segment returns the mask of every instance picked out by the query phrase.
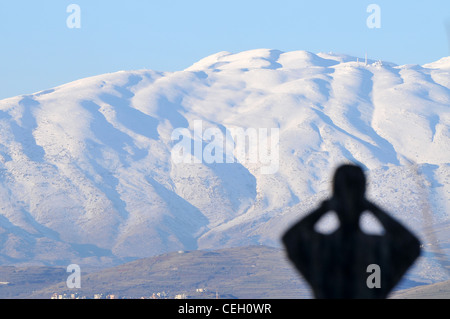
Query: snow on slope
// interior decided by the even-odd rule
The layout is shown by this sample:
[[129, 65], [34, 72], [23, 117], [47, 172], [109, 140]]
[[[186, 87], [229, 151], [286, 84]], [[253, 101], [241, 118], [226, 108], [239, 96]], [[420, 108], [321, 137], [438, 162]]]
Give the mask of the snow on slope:
[[[423, 226], [449, 220], [450, 136], [450, 76], [449, 57], [424, 66], [369, 62], [368, 66], [353, 57], [333, 54], [315, 54], [304, 51], [289, 52], [261, 49], [234, 54], [223, 52], [210, 56], [179, 72], [133, 71], [107, 74], [80, 80], [45, 91], [0, 101], [0, 261], [5, 264], [32, 262], [66, 265], [71, 262], [106, 265], [122, 258], [144, 257], [180, 249], [216, 248], [259, 243], [277, 246], [281, 235], [288, 226], [330, 194], [330, 179], [337, 165], [350, 161], [364, 164], [369, 180], [369, 196], [420, 234]], [[205, 127], [230, 128], [280, 128], [279, 169], [275, 174], [260, 174], [261, 163], [202, 164], [176, 164], [171, 159], [171, 151], [175, 143], [170, 137], [175, 128], [187, 128], [193, 133], [193, 123], [199, 119]], [[377, 231], [376, 223], [368, 216], [365, 222], [368, 230]]]

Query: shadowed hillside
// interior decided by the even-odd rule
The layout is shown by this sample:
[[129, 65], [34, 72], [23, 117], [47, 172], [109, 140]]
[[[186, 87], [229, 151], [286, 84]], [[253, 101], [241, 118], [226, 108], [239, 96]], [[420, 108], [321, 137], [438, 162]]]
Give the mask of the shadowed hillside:
[[[232, 248], [213, 251], [181, 251], [138, 260], [118, 266], [82, 276], [81, 282], [82, 288], [71, 290], [67, 289], [65, 282], [45, 288], [32, 294], [29, 298], [50, 298], [53, 293], [77, 293], [81, 296], [92, 297], [95, 293], [114, 294], [120, 297], [132, 298], [149, 297], [154, 293], [166, 293], [168, 298], [173, 298], [178, 294], [185, 294], [189, 298], [216, 298], [216, 293], [223, 298], [309, 298], [309, 292], [296, 273], [286, 261], [283, 251], [263, 246], [252, 246], [250, 247]], [[197, 289], [204, 289], [203, 293], [196, 292]]]

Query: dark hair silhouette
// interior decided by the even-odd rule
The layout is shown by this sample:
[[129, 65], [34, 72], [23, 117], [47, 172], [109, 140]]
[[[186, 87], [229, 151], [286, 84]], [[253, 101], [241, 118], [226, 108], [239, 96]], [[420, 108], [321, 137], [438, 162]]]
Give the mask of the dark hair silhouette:
[[[391, 291], [420, 254], [420, 241], [402, 225], [365, 197], [366, 185], [366, 179], [364, 173], [360, 167], [355, 165], [343, 165], [336, 170], [333, 181], [333, 195], [330, 199], [323, 201], [317, 209], [298, 222], [285, 233], [282, 240], [289, 258], [311, 287], [316, 298], [386, 298]], [[359, 225], [361, 214], [366, 211], [371, 213], [379, 220], [385, 232], [381, 235], [370, 235], [363, 232]], [[315, 224], [327, 213], [333, 211], [337, 214], [340, 224], [339, 228], [331, 234], [321, 234], [315, 230]], [[380, 282], [377, 287], [369, 286], [367, 280], [371, 274], [368, 270], [370, 265], [376, 265], [380, 271]]]

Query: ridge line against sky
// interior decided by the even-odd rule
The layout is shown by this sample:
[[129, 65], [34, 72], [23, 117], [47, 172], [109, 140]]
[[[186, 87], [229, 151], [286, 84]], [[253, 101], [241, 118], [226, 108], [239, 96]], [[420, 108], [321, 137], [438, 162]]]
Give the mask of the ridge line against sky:
[[[179, 71], [212, 54], [222, 51], [235, 53], [253, 49], [266, 48], [287, 51], [305, 50], [315, 53], [330, 51], [360, 57], [368, 53], [369, 58], [392, 62], [399, 65], [429, 63], [450, 55], [450, 0], [417, 1], [353, 0], [334, 1], [268, 0], [232, 0], [225, 2], [202, 0], [143, 1], [139, 0], [119, 1], [95, 0], [44, 0], [40, 1], [16, 0], [0, 3], [0, 38], [2, 42], [0, 53], [0, 99], [36, 92], [90, 76], [125, 70], [150, 69], [160, 71]], [[371, 4], [379, 8], [379, 27], [370, 27], [368, 21], [375, 13]], [[69, 20], [74, 12], [72, 3], [79, 9], [79, 25], [71, 28]]]

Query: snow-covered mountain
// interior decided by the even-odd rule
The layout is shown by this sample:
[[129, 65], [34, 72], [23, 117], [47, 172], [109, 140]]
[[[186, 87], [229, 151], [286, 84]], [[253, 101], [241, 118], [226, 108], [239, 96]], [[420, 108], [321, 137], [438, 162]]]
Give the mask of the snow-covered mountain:
[[[262, 244], [277, 246], [281, 235], [288, 226], [330, 194], [330, 180], [337, 165], [348, 161], [362, 163], [368, 175], [370, 197], [421, 235], [424, 227], [449, 221], [450, 137], [450, 56], [431, 64], [398, 66], [391, 63], [359, 60], [355, 57], [335, 54], [315, 54], [305, 51], [285, 52], [262, 49], [234, 54], [223, 52], [210, 56], [179, 72], [125, 71], [83, 79], [35, 94], [0, 100], [0, 263], [5, 264], [37, 263], [66, 265], [70, 263], [110, 265], [121, 259], [150, 256], [170, 251]], [[194, 132], [195, 121], [201, 121], [203, 128], [217, 128], [221, 133], [232, 127], [247, 129], [279, 129], [277, 168], [274, 174], [261, 174], [262, 162], [206, 163], [178, 163], [173, 160], [172, 151], [177, 142], [171, 134], [181, 127], [191, 132], [194, 140], [204, 146], [209, 142]], [[377, 231], [376, 223], [368, 215], [365, 221], [368, 230]], [[332, 216], [322, 224], [325, 232], [335, 223]]]

